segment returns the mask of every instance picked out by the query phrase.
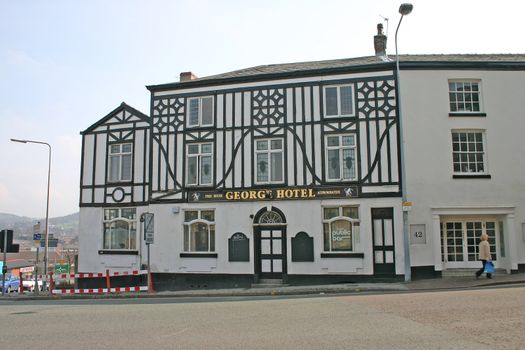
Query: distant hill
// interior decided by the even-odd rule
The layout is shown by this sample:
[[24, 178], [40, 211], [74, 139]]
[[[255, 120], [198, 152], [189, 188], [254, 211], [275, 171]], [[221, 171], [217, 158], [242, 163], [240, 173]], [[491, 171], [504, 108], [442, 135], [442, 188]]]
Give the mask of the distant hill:
[[[32, 241], [33, 237], [33, 225], [40, 221], [41, 223], [41, 231], [44, 232], [45, 228], [45, 218], [33, 218], [4, 213], [0, 213], [0, 230], [5, 229], [12, 229], [14, 232], [14, 242], [25, 241]], [[66, 245], [78, 245], [79, 219], [79, 212], [73, 214], [49, 219], [49, 233], [54, 235], [55, 238], [58, 238], [60, 243]]]

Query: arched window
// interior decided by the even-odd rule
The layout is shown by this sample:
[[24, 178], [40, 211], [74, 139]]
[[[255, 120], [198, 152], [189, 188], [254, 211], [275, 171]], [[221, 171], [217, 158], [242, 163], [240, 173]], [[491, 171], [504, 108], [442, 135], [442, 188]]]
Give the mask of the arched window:
[[132, 250], [136, 249], [136, 208], [123, 208], [119, 209], [104, 209], [104, 228], [103, 249], [107, 249]]
[[214, 210], [189, 210], [184, 212], [184, 252], [215, 252], [215, 229]]
[[324, 251], [331, 252], [345, 251], [346, 252], [354, 250], [354, 246], [359, 226], [358, 207], [333, 207], [331, 208], [323, 208], [323, 224], [324, 246]]
[[280, 224], [284, 222], [283, 219], [280, 214], [274, 211], [265, 211], [260, 217], [258, 223], [261, 224]]

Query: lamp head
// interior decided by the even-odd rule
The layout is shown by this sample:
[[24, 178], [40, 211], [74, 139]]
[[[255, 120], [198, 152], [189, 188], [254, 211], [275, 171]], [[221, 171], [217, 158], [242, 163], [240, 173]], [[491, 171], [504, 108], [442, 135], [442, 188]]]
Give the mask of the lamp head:
[[407, 15], [411, 13], [413, 9], [413, 5], [409, 3], [404, 3], [400, 5], [399, 9], [399, 13], [404, 16], [405, 15]]
[[26, 143], [28, 142], [25, 140], [15, 139], [11, 138], [10, 140], [13, 142]]

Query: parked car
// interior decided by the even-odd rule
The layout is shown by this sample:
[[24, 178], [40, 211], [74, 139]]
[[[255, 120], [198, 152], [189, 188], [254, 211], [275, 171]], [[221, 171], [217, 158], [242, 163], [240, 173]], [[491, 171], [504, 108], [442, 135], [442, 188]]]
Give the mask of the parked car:
[[[24, 290], [29, 290], [27, 291], [33, 292], [35, 288], [35, 280], [33, 279], [24, 279], [23, 282], [23, 286]], [[42, 280], [39, 279], [38, 281], [39, 291], [42, 291], [43, 289], [43, 284]]]
[[11, 274], [6, 274], [5, 277], [5, 284], [2, 283], [2, 279], [0, 274], [0, 288], [2, 288], [4, 292], [4, 293], [8, 293], [16, 291], [18, 291], [20, 286], [20, 281], [18, 276]]

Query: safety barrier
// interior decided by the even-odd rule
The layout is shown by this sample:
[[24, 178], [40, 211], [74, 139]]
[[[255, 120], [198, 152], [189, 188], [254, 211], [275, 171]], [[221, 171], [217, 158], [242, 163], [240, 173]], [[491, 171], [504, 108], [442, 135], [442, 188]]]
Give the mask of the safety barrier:
[[[93, 273], [53, 274], [52, 271], [49, 275], [49, 289], [52, 294], [73, 294], [104, 293], [135, 292], [144, 291], [153, 292], [151, 276], [147, 270], [121, 271], [117, 271], [111, 272], [107, 269], [105, 273]], [[57, 279], [74, 278], [105, 278], [106, 280], [106, 288], [94, 288], [72, 289], [55, 289], [54, 287]], [[148, 275], [148, 286], [111, 287], [111, 277], [133, 276], [137, 276], [140, 275]]]
[[138, 286], [136, 287], [126, 287], [106, 288], [84, 289], [53, 289], [52, 292], [54, 294], [79, 294], [98, 293], [96, 294], [105, 293], [131, 292], [148, 291], [148, 286]]

